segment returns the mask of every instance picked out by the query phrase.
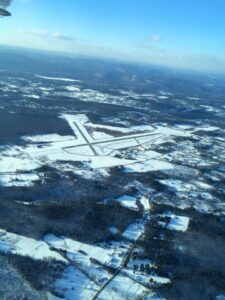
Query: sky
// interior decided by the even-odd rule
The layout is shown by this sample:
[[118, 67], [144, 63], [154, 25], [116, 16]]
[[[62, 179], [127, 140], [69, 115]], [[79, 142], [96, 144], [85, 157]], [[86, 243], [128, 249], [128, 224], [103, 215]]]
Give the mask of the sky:
[[210, 72], [225, 72], [225, 0], [14, 0], [9, 9], [13, 16], [0, 19], [0, 44], [12, 45], [33, 48], [67, 52], [71, 53], [120, 59], [148, 64], [155, 64]]

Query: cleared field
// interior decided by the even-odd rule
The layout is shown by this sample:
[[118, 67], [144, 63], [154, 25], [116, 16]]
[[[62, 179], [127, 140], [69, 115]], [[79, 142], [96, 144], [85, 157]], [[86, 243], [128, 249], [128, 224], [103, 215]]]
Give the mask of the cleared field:
[[[26, 143], [24, 146], [10, 145], [1, 148], [0, 171], [0, 184], [3, 186], [29, 186], [38, 181], [43, 179], [44, 175], [36, 170], [45, 165], [57, 169], [60, 173], [67, 171], [62, 167], [62, 162], [81, 162], [83, 165], [78, 168], [71, 167], [72, 171], [76, 172], [82, 169], [102, 169], [123, 166], [128, 173], [135, 172], [139, 173], [164, 169], [172, 169], [173, 165], [161, 159], [160, 153], [155, 152], [149, 152], [148, 148], [156, 144], [162, 144], [168, 139], [174, 136], [187, 137], [192, 135], [191, 131], [182, 130], [160, 126], [134, 126], [129, 128], [100, 125], [91, 123], [85, 114], [71, 115], [65, 114], [61, 116], [68, 124], [74, 135], [64, 136], [55, 133], [51, 134], [28, 136], [21, 136], [22, 140]], [[123, 156], [124, 151], [127, 153]], [[118, 131], [120, 135], [118, 138]]]

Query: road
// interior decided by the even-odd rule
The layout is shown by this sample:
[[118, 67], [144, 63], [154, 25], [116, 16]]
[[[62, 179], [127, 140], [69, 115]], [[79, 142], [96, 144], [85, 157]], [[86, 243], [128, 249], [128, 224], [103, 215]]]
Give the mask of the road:
[[94, 155], [98, 155], [98, 154], [93, 146], [93, 145], [87, 138], [83, 132], [77, 124], [78, 123], [74, 123], [75, 126], [83, 138], [86, 142], [85, 146], [86, 145], [88, 145], [91, 149]]
[[[156, 133], [147, 133], [131, 135], [124, 137], [119, 137], [111, 139], [107, 139], [99, 141], [95, 141], [91, 142], [87, 140], [87, 139], [83, 133], [77, 125], [75, 124], [77, 127], [77, 128], [84, 139], [85, 139], [86, 143], [84, 143], [78, 144], [73, 146], [73, 145], [64, 148], [66, 149], [80, 147], [88, 145], [90, 146], [97, 145], [103, 145], [110, 143], [123, 141], [130, 140], [134, 139], [135, 140], [138, 138], [149, 137], [153, 137], [154, 141], [155, 140], [159, 138], [163, 138], [163, 136]], [[140, 144], [138, 145], [145, 144], [139, 142]]]
[[[93, 300], [97, 300], [99, 296], [104, 290], [115, 278], [122, 270], [126, 266], [130, 259], [138, 241], [141, 240], [144, 234], [143, 232], [139, 237], [130, 247], [127, 253], [123, 259], [123, 260], [120, 267], [116, 270], [112, 277], [102, 286], [92, 299]], [[142, 285], [139, 281], [138, 283]], [[146, 287], [145, 285], [144, 287]]]

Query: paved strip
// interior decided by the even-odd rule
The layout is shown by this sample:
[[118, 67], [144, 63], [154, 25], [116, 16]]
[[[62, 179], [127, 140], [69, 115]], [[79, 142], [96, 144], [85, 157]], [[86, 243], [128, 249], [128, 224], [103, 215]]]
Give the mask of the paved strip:
[[[97, 156], [98, 154], [94, 148], [91, 142], [89, 141], [80, 128], [75, 122], [74, 124], [75, 126], [83, 138], [86, 142], [86, 146], [87, 144], [91, 149], [94, 154], [95, 155]], [[66, 147], [65, 149], [67, 149]]]

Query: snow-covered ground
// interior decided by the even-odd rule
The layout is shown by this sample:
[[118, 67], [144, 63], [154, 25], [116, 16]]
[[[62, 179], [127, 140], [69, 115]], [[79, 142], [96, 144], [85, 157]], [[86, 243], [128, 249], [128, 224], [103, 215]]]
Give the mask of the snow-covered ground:
[[[100, 289], [102, 285], [108, 281], [112, 276], [102, 265], [119, 268], [122, 263], [124, 255], [129, 251], [130, 244], [126, 242], [110, 242], [110, 244], [104, 243], [100, 246], [90, 245], [82, 243], [66, 238], [59, 238], [51, 234], [46, 235], [43, 241], [39, 241], [19, 235], [0, 230], [0, 252], [28, 256], [36, 260], [53, 259], [65, 262], [68, 266], [60, 279], [57, 279], [54, 285], [57, 292], [68, 300], [81, 299], [92, 299]], [[128, 299], [135, 299], [144, 293], [149, 292], [149, 289], [138, 283], [137, 280], [125, 272], [117, 275], [103, 291], [100, 295], [98, 299]], [[60, 254], [59, 250], [64, 250], [67, 256], [68, 261]], [[132, 236], [136, 231], [139, 235], [139, 228], [133, 226], [132, 230]], [[70, 262], [74, 262], [77, 267], [74, 267]], [[131, 232], [131, 227], [128, 231]]]
[[6, 253], [17, 254], [23, 256], [28, 256], [36, 260], [53, 259], [65, 262], [67, 263], [67, 260], [62, 257], [64, 256], [62, 256], [56, 252], [51, 250], [47, 243], [43, 241], [39, 241], [23, 236], [16, 234], [10, 233], [4, 230], [0, 229], [0, 252], [2, 253]]
[[117, 252], [117, 249], [109, 248], [105, 248], [98, 246], [81, 243], [77, 241], [70, 239], [61, 237], [61, 238], [54, 236], [56, 235], [49, 234], [44, 237], [45, 241], [54, 248], [63, 250], [67, 252], [70, 259], [79, 260], [81, 259], [80, 255], [85, 259], [93, 259], [102, 263], [108, 266], [113, 266], [111, 267], [117, 268], [120, 264], [123, 258], [119, 256]]
[[[79, 162], [83, 163], [83, 168], [75, 168], [72, 164], [70, 170], [77, 174], [88, 169], [93, 170], [105, 169], [123, 165], [125, 173], [144, 172], [173, 169], [173, 165], [169, 162], [164, 160], [159, 153], [148, 148], [153, 146], [162, 144], [173, 136], [188, 137], [192, 135], [191, 131], [186, 129], [182, 129], [159, 125], [155, 126], [150, 125], [127, 127], [110, 126], [91, 123], [86, 115], [82, 114], [73, 115], [65, 114], [60, 117], [66, 121], [73, 131], [74, 135], [64, 136], [57, 134], [50, 134], [20, 137], [27, 143], [23, 146], [16, 146], [4, 147], [0, 149], [0, 185], [5, 186], [27, 186], [31, 185], [40, 178], [40, 174], [35, 171], [43, 165], [48, 165], [62, 171], [68, 170], [68, 162]], [[62, 162], [67, 162], [67, 167], [64, 169]], [[88, 174], [81, 173], [81, 176], [88, 176]], [[126, 155], [122, 154], [125, 149]], [[59, 80], [68, 80], [66, 79], [56, 79]], [[25, 172], [29, 173], [30, 170], [30, 174], [24, 174]], [[49, 79], [55, 80], [53, 77]]]
[[[56, 290], [65, 297], [66, 300], [88, 300], [93, 298], [97, 293], [102, 286], [97, 284], [87, 276], [83, 272], [76, 268], [69, 266], [66, 270], [62, 278], [56, 281], [55, 286]], [[125, 299], [136, 300], [145, 293], [151, 293], [148, 289], [143, 286], [130, 278], [120, 273], [115, 279], [111, 281], [107, 287], [100, 293], [97, 299], [102, 300], [127, 300]]]
[[79, 80], [77, 80], [69, 78], [52, 77], [51, 77], [39, 75], [36, 75], [37, 79], [38, 78], [49, 80], [59, 81], [70, 82], [82, 82]]
[[134, 210], [138, 210], [138, 207], [136, 203], [137, 199], [135, 197], [127, 196], [129, 195], [124, 195], [120, 197], [115, 200], [117, 201], [123, 206], [129, 209]]
[[141, 198], [139, 200], [143, 207], [145, 211], [149, 211], [150, 210], [150, 206], [149, 199], [147, 197], [143, 196], [141, 196]]
[[21, 137], [25, 140], [29, 142], [38, 143], [52, 143], [56, 142], [73, 141], [77, 139], [73, 136], [63, 136], [56, 134], [45, 134], [47, 135], [43, 135], [27, 136], [26, 136]]
[[58, 279], [55, 284], [56, 291], [60, 293], [67, 300], [86, 300], [91, 299], [94, 297], [98, 290], [98, 286], [80, 271], [76, 268], [69, 266], [64, 273], [62, 278]]
[[[131, 244], [132, 243], [124, 241], [118, 242], [112, 241], [109, 243], [105, 242], [98, 245], [89, 245], [73, 240], [61, 237], [59, 238], [52, 234], [48, 234], [43, 239], [54, 249], [62, 250], [66, 251], [67, 258], [70, 262], [74, 262], [77, 268], [70, 266], [67, 268], [61, 279], [57, 280], [55, 284], [56, 290], [67, 299], [74, 300], [75, 294], [77, 299], [92, 299], [106, 282], [111, 281], [102, 291], [99, 295], [97, 299], [105, 300], [108, 299], [132, 299], [136, 300], [145, 293], [153, 294], [151, 292], [150, 276], [142, 276], [142, 280], [140, 280], [140, 276], [132, 275], [132, 265], [129, 265], [129, 269], [124, 269], [114, 278], [112, 274], [108, 272], [104, 266], [111, 267], [119, 269], [123, 262], [124, 257], [129, 251]], [[136, 240], [143, 231], [144, 220], [137, 220], [136, 224], [133, 224], [125, 231], [124, 236]], [[168, 280], [163, 278], [158, 277], [159, 282], [161, 279], [161, 284], [169, 282]], [[146, 288], [143, 284], [148, 285], [150, 288]]]
[[170, 190], [176, 192], [181, 192], [194, 191], [196, 190], [196, 186], [193, 184], [184, 182], [180, 180], [172, 179], [166, 179], [164, 180], [159, 180], [160, 183], [168, 187], [169, 189]]
[[145, 227], [146, 222], [142, 219], [140, 219], [135, 222], [135, 223], [130, 224], [123, 233], [122, 236], [127, 239], [133, 241], [138, 240], [139, 237], [144, 233]]
[[171, 215], [171, 218], [169, 223], [167, 227], [167, 228], [171, 230], [182, 231], [186, 231], [188, 229], [189, 219], [188, 217], [182, 216]]
[[123, 274], [124, 274], [130, 278], [142, 284], [145, 284], [146, 286], [150, 286], [151, 283], [149, 282], [154, 282], [154, 284], [156, 284], [161, 285], [170, 283], [170, 281], [168, 278], [159, 276], [157, 275], [147, 275], [146, 273], [139, 271], [136, 270], [135, 273], [133, 268], [123, 269]]
[[11, 186], [18, 187], [27, 187], [31, 186], [36, 182], [41, 179], [41, 178], [40, 174], [24, 173], [25, 174], [19, 173], [21, 174], [10, 174], [0, 175], [0, 185], [6, 187], [13, 187]]
[[190, 217], [176, 215], [170, 212], [167, 212], [162, 215], [170, 218], [169, 224], [168, 222], [167, 227], [165, 222], [160, 222], [159, 224], [164, 227], [166, 226], [167, 229], [172, 230], [179, 231], [183, 231], [183, 232], [187, 231], [190, 219], [188, 218]]
[[[117, 275], [114, 280], [110, 282], [110, 283], [102, 293], [101, 292], [100, 298], [101, 300], [108, 299], [118, 300], [121, 299], [137, 300], [138, 299], [150, 290], [144, 287], [144, 286], [136, 282], [130, 278], [121, 274]], [[115, 296], [111, 298], [107, 298], [107, 294], [110, 295], [113, 290], [116, 294], [116, 298]]]
[[164, 170], [173, 169], [174, 167], [172, 164], [161, 160], [147, 160], [140, 162], [136, 162], [132, 164], [126, 165], [125, 170], [126, 173], [141, 173], [155, 171], [160, 170]]

